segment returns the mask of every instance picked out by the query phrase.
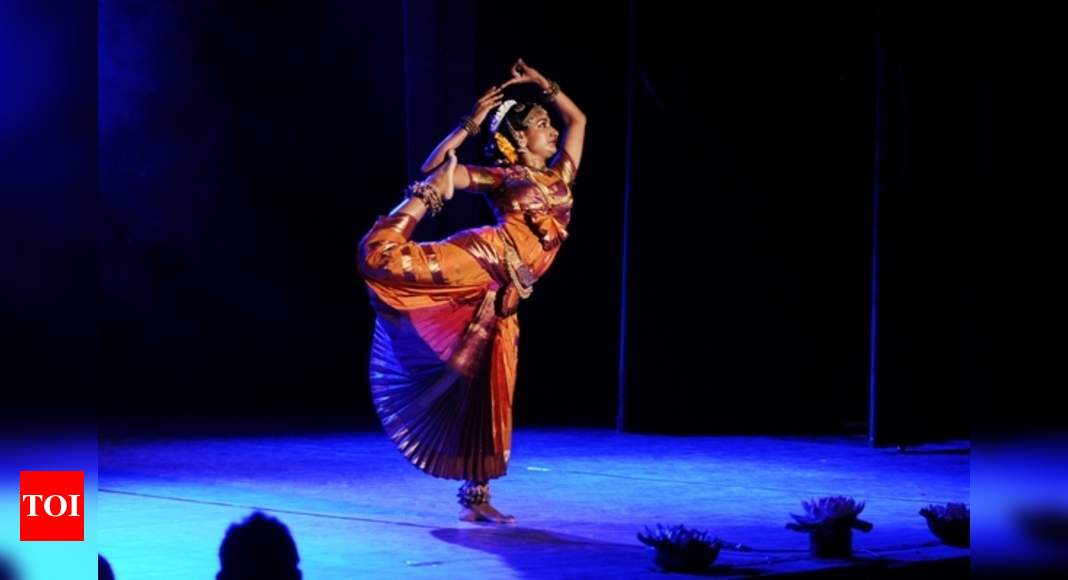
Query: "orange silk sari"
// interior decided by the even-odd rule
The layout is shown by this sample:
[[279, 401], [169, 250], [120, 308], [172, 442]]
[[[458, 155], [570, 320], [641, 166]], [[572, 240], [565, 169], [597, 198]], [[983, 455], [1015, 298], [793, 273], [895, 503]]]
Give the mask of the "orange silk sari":
[[359, 245], [359, 270], [366, 283], [376, 316], [370, 362], [370, 387], [375, 407], [386, 433], [413, 465], [435, 477], [482, 482], [505, 475], [511, 451], [512, 405], [517, 371], [519, 324], [515, 310], [520, 298], [531, 294], [533, 282], [548, 270], [568, 234], [575, 167], [564, 152], [545, 171], [519, 166], [496, 168], [466, 167], [472, 179], [468, 190], [484, 194], [494, 209], [497, 224], [461, 231], [439, 242], [411, 242], [416, 219], [403, 213], [379, 217]]

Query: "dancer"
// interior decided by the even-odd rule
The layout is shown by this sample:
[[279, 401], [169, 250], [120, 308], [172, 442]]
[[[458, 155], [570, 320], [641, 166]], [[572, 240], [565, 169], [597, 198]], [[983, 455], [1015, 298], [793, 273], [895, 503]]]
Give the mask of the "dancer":
[[[409, 186], [405, 199], [386, 216], [381, 216], [360, 242], [358, 268], [366, 283], [376, 316], [370, 364], [370, 384], [373, 401], [386, 433], [415, 466], [434, 477], [463, 480], [458, 493], [461, 521], [515, 523], [515, 516], [501, 514], [490, 502], [489, 481], [505, 475], [511, 451], [512, 405], [517, 368], [518, 304], [532, 294], [534, 283], [546, 273], [567, 237], [573, 198], [571, 188], [582, 156], [586, 116], [558, 86], [520, 59], [511, 67], [511, 78], [481, 95], [472, 111], [432, 152], [420, 170], [428, 177]], [[496, 224], [461, 231], [439, 242], [413, 242], [409, 236], [427, 212], [435, 216], [458, 190], [483, 194], [494, 210]], [[466, 138], [480, 134], [488, 116], [487, 165], [460, 164], [454, 152]], [[541, 90], [539, 103], [503, 99], [507, 86], [535, 83]], [[563, 122], [563, 132], [556, 130], [545, 107], [554, 107]]]

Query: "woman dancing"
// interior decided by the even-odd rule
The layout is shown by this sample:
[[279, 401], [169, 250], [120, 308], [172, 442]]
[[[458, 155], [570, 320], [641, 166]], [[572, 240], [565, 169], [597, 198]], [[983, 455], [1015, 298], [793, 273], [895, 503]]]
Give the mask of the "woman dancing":
[[[380, 216], [360, 243], [358, 268], [367, 286], [376, 317], [370, 363], [370, 386], [377, 413], [387, 434], [411, 463], [431, 476], [464, 481], [458, 492], [461, 521], [515, 523], [515, 516], [505, 515], [491, 505], [489, 482], [506, 474], [511, 449], [512, 405], [517, 368], [519, 325], [516, 313], [520, 300], [530, 296], [536, 281], [546, 273], [568, 235], [574, 178], [581, 159], [586, 123], [585, 115], [559, 87], [520, 59], [512, 66], [510, 79], [481, 95], [472, 111], [432, 152], [420, 169], [427, 178], [408, 187], [405, 199], [386, 216]], [[428, 211], [435, 216], [457, 190], [483, 194], [494, 210], [496, 224], [461, 231], [441, 241], [420, 243], [409, 240], [415, 227]], [[482, 166], [459, 164], [454, 151], [465, 139], [479, 134], [490, 112], [486, 152], [490, 163]], [[541, 88], [540, 103], [503, 100], [506, 86], [531, 83]], [[543, 105], [555, 108], [564, 124], [562, 134], [553, 125]]]

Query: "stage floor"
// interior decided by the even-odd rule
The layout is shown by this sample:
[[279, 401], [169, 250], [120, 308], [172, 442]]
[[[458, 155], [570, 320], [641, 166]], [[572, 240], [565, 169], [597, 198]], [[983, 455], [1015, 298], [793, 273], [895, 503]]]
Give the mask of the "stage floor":
[[[926, 446], [905, 451], [871, 449], [862, 437], [733, 437], [632, 435], [593, 429], [528, 429], [515, 432], [509, 475], [493, 482], [494, 505], [519, 519], [515, 527], [457, 522], [456, 482], [431, 478], [410, 465], [381, 432], [242, 437], [113, 437], [100, 440], [98, 520], [101, 553], [109, 560], [119, 580], [213, 578], [218, 569], [218, 547], [228, 526], [258, 508], [286, 523], [296, 541], [305, 579], [473, 577], [478, 578], [628, 578], [661, 576], [652, 563], [653, 552], [634, 537], [644, 526], [684, 524], [749, 547], [753, 551], [723, 551], [710, 575], [721, 578], [823, 572], [858, 575], [880, 569], [885, 576], [914, 567], [918, 575], [946, 563], [959, 572], [970, 552], [943, 546], [931, 535], [917, 510], [930, 503], [969, 502], [969, 459], [967, 442]], [[871, 534], [855, 534], [853, 561], [816, 561], [808, 556], [806, 535], [784, 529], [791, 513], [801, 513], [800, 501], [822, 495], [849, 495], [868, 503], [862, 518], [875, 523]]]

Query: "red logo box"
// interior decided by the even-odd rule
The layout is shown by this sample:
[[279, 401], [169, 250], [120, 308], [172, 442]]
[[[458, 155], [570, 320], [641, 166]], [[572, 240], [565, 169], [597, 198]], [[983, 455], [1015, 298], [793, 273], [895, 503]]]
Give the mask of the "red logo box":
[[84, 541], [84, 514], [85, 510], [84, 481], [84, 471], [20, 471], [20, 541]]

